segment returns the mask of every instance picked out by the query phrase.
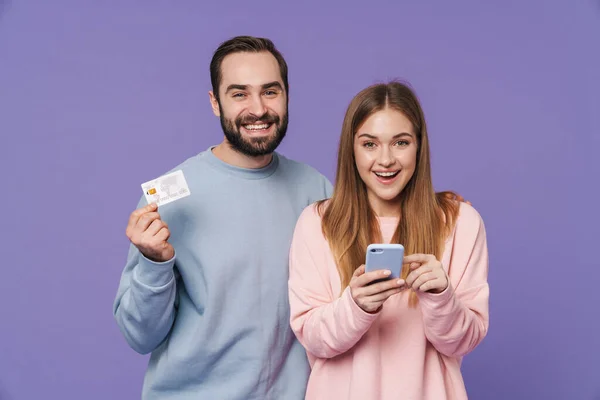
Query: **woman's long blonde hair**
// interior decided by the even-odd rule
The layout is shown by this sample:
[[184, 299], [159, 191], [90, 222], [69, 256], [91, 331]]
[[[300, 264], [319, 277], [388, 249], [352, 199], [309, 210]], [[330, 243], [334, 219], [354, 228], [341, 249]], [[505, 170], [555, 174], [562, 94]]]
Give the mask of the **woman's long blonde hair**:
[[[399, 201], [399, 222], [391, 243], [401, 243], [405, 249], [405, 255], [420, 253], [434, 255], [440, 260], [444, 249], [444, 243], [453, 228], [458, 212], [458, 203], [446, 196], [449, 192], [435, 193], [431, 178], [430, 153], [425, 118], [417, 97], [409, 86], [399, 82], [393, 81], [386, 84], [376, 84], [363, 90], [355, 96], [347, 109], [343, 123], [339, 146], [336, 179], [332, 198], [318, 203], [318, 210], [322, 217], [322, 229], [336, 261], [343, 291], [348, 285], [355, 270], [365, 262], [367, 246], [372, 243], [381, 243], [382, 239], [377, 218], [368, 201], [366, 186], [360, 177], [356, 165], [354, 154], [354, 146], [355, 134], [368, 117], [379, 111], [389, 108], [399, 111], [409, 119], [412, 124], [417, 140], [417, 160], [414, 174], [401, 193]], [[415, 294], [411, 292], [410, 303], [413, 307], [417, 300]], [[408, 275], [408, 266], [404, 265], [402, 272], [402, 279]]]

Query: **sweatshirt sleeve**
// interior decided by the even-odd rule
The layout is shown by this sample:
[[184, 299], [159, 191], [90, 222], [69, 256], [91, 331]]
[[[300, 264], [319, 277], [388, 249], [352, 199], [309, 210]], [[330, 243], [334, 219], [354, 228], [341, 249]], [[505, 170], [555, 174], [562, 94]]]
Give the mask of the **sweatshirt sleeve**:
[[291, 327], [299, 341], [309, 353], [320, 358], [331, 358], [343, 353], [352, 348], [367, 331], [378, 315], [365, 312], [353, 301], [349, 287], [345, 289], [341, 296], [333, 291], [331, 281], [332, 274], [337, 277], [337, 269], [329, 251], [329, 246], [322, 235], [320, 219], [314, 206], [313, 204], [303, 211], [297, 223], [290, 250], [290, 266], [289, 293], [291, 313]]
[[417, 292], [422, 312], [425, 332], [426, 337], [440, 353], [450, 357], [461, 357], [469, 353], [483, 340], [487, 333], [489, 324], [489, 286], [487, 281], [488, 271], [488, 254], [485, 227], [482, 219], [475, 209], [465, 203], [461, 203], [460, 214], [458, 218], [452, 243], [452, 251], [448, 268], [449, 286], [444, 292], [437, 294], [422, 292]]
[[135, 246], [130, 245], [128, 257], [119, 285], [113, 307], [113, 313], [120, 330], [128, 343], [137, 353], [146, 354], [151, 352], [163, 342], [171, 328], [175, 317], [176, 281], [174, 271], [175, 257], [165, 262], [154, 262], [143, 256]]
[[323, 175], [325, 190], [325, 197], [323, 198], [331, 198], [333, 194], [333, 186], [331, 182], [324, 176]]

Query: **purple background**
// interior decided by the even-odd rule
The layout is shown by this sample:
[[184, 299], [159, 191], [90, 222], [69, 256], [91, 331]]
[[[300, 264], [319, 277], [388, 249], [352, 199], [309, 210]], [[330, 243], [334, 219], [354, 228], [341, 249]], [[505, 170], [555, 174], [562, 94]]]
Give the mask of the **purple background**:
[[291, 90], [289, 135], [280, 149], [286, 155], [312, 164], [333, 180], [337, 141], [345, 108], [355, 92], [374, 82], [396, 77], [411, 81], [422, 100], [430, 128], [436, 189], [454, 189], [473, 202], [486, 222], [490, 250], [491, 326], [487, 340], [464, 360], [464, 376], [472, 399], [600, 399], [599, 226], [598, 201], [600, 126], [600, 2], [591, 0], [482, 2], [474, 1], [335, 2], [338, 4], [227, 1], [220, 5], [196, 1], [0, 1], [0, 160], [2, 169], [0, 315], [0, 399], [139, 399], [147, 359], [128, 348], [114, 321], [111, 308], [127, 253], [126, 220], [142, 193], [139, 185], [222, 139], [219, 122], [210, 112], [208, 63], [213, 50], [223, 40], [240, 33], [271, 37], [289, 61]]

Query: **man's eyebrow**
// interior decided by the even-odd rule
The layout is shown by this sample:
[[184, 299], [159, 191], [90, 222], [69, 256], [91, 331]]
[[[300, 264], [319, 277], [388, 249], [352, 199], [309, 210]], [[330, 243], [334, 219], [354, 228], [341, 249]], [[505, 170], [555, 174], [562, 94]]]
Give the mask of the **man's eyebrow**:
[[226, 93], [232, 90], [247, 90], [248, 86], [249, 85], [234, 84], [232, 84], [228, 86], [226, 90]]
[[[251, 87], [250, 85], [236, 84], [230, 84], [226, 89], [226, 90], [225, 94], [233, 90], [247, 90]], [[262, 85], [261, 86], [262, 89], [277, 88], [281, 90], [283, 90], [283, 89], [281, 85], [278, 81], [274, 81], [272, 82], [266, 83]]]
[[281, 90], [283, 89], [281, 85], [278, 81], [272, 81], [274, 82], [267, 83], [262, 85], [263, 90], [264, 89], [273, 88], [277, 88]]

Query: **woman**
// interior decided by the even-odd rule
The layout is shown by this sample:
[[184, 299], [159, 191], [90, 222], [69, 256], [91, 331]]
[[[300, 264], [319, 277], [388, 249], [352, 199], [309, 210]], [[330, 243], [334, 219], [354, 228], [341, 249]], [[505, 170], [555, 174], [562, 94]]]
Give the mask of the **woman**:
[[[461, 359], [481, 342], [488, 330], [488, 256], [484, 224], [478, 212], [468, 204], [457, 201], [445, 193], [435, 193], [432, 185], [428, 138], [423, 112], [416, 96], [408, 86], [397, 82], [367, 87], [352, 100], [344, 119], [339, 149], [336, 181], [332, 198], [307, 207], [298, 220], [291, 248], [289, 286], [292, 329], [307, 351], [312, 369], [306, 395], [307, 399], [354, 399], [367, 400], [412, 399], [427, 400], [466, 399], [467, 395], [460, 369]], [[371, 243], [400, 243], [406, 248], [402, 279], [381, 280], [389, 272], [379, 271], [365, 272], [366, 248]]]

